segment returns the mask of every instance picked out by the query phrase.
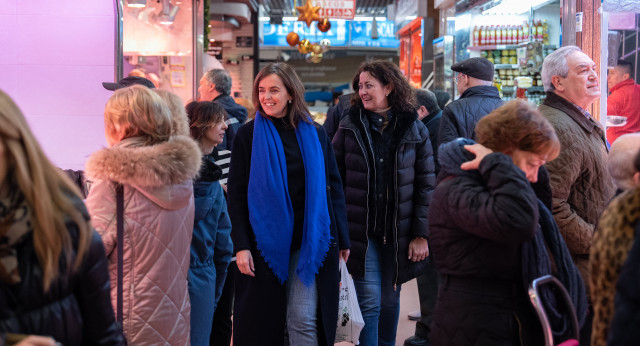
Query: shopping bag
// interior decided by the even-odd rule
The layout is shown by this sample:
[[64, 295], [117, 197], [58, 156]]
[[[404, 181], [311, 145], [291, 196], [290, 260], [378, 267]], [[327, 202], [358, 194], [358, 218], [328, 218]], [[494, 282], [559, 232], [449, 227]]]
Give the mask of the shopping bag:
[[335, 343], [342, 342], [349, 342], [357, 345], [360, 333], [365, 324], [358, 303], [354, 284], [352, 279], [348, 272], [346, 264], [341, 257], [339, 265], [341, 276], [339, 298], [338, 320]]

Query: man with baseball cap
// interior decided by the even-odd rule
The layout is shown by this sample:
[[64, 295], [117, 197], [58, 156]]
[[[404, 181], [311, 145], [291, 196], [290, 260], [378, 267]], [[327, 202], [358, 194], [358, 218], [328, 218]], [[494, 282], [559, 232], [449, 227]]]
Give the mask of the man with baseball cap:
[[450, 103], [443, 111], [438, 134], [438, 145], [448, 142], [460, 137], [475, 139], [475, 126], [480, 119], [503, 104], [497, 88], [492, 85], [494, 73], [494, 65], [489, 60], [482, 58], [470, 58], [450, 66], [452, 70], [456, 72], [455, 80], [460, 98]]
[[143, 77], [135, 76], [129, 76], [119, 80], [117, 83], [102, 82], [103, 87], [108, 90], [115, 91], [115, 90], [137, 84], [145, 86], [151, 89], [155, 89], [155, 85], [149, 80]]

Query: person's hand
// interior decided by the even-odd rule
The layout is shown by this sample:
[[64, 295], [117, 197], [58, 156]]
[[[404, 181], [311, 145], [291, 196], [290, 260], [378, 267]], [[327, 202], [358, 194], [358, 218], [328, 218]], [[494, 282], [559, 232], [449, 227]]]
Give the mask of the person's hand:
[[227, 193], [227, 185], [225, 184], [220, 183], [221, 186], [225, 193]]
[[344, 249], [346, 250], [340, 250], [340, 258], [342, 258], [346, 264], [347, 260], [348, 262], [348, 258], [350, 254], [350, 250], [348, 249]]
[[53, 346], [60, 345], [60, 344], [56, 342], [53, 338], [49, 337], [31, 335], [14, 345], [17, 346]]
[[412, 239], [409, 245], [408, 255], [408, 259], [414, 262], [418, 262], [423, 260], [429, 256], [429, 252], [427, 239], [419, 237]]
[[250, 276], [255, 277], [254, 271], [255, 271], [253, 259], [250, 250], [241, 250], [236, 253], [236, 262], [237, 266], [241, 273]]
[[476, 156], [472, 161], [468, 161], [461, 164], [460, 168], [463, 170], [471, 170], [478, 169], [481, 161], [487, 155], [494, 152], [492, 150], [480, 144], [474, 144], [472, 145], [465, 145], [463, 148], [472, 153]]

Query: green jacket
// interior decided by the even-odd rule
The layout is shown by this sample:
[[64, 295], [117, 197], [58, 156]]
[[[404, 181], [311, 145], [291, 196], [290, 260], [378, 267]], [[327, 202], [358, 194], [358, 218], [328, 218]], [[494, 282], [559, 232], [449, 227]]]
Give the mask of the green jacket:
[[548, 92], [545, 101], [538, 109], [552, 124], [561, 143], [561, 151], [556, 159], [546, 164], [550, 177], [550, 181], [553, 197], [553, 214], [570, 252], [586, 283], [588, 286], [588, 256], [592, 242], [596, 223], [600, 215], [614, 195], [615, 186], [607, 168], [607, 159], [608, 153], [603, 130], [592, 118], [586, 118], [576, 106], [552, 92]]

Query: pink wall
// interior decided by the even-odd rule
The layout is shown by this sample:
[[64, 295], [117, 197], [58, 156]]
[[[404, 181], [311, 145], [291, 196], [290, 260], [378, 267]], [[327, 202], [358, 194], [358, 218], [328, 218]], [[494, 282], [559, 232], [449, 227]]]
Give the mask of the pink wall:
[[112, 0], [89, 1], [83, 0], [0, 0], [0, 88], [12, 97], [25, 114], [38, 140], [55, 165], [65, 168], [82, 169], [87, 158], [90, 154], [105, 145], [103, 119], [104, 106], [111, 93], [102, 87], [101, 82], [114, 80], [114, 5]]

